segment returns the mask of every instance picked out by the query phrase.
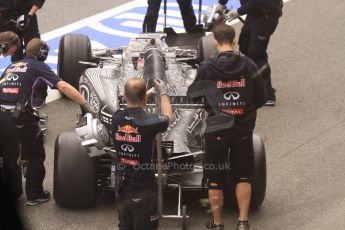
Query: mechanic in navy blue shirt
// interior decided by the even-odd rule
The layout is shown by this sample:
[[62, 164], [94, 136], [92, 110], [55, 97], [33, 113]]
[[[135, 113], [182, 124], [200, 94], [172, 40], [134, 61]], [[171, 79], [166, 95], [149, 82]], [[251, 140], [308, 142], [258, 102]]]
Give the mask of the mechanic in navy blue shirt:
[[[19, 37], [21, 46], [11, 58], [12, 62], [18, 61], [24, 58], [23, 52], [29, 41], [34, 38], [40, 38], [40, 36], [37, 19], [36, 13], [40, 10], [45, 2], [45, 0], [15, 0], [17, 1], [9, 0], [3, 0], [0, 6], [0, 32], [8, 31], [12, 31], [16, 33]], [[11, 22], [11, 20], [17, 21], [18, 18], [23, 15], [25, 16], [19, 25], [15, 23]]]
[[[0, 32], [0, 56], [10, 56], [13, 58], [16, 54], [18, 49], [20, 49], [22, 44], [20, 39], [18, 35], [15, 33], [11, 31]], [[45, 82], [41, 81], [35, 84], [35, 95], [33, 98], [32, 102], [32, 106], [36, 108], [41, 108], [45, 105], [45, 101], [47, 96], [47, 85]]]
[[[144, 33], [155, 32], [159, 13], [160, 7], [162, 0], [148, 0], [148, 6], [146, 15], [143, 24], [143, 31]], [[192, 0], [177, 0], [181, 13], [184, 25], [186, 32], [190, 31], [196, 24], [196, 17], [193, 9]]]
[[[207, 182], [209, 192], [209, 196], [213, 217], [206, 225], [206, 229], [211, 229], [224, 230], [222, 218], [223, 191], [226, 185], [227, 171], [226, 163], [230, 158], [231, 172], [236, 185], [236, 194], [239, 210], [239, 221], [236, 230], [249, 230], [248, 218], [248, 214], [251, 195], [251, 186], [254, 167], [254, 154], [252, 137], [256, 119], [257, 109], [264, 105], [267, 98], [265, 86], [264, 82], [261, 78], [256, 65], [251, 59], [233, 50], [236, 45], [234, 28], [225, 24], [220, 24], [214, 30], [214, 40], [218, 54], [201, 63], [195, 80], [188, 90], [188, 95], [191, 95], [191, 89], [197, 89], [201, 91], [214, 92], [219, 93], [219, 96], [209, 95], [213, 96], [212, 101], [206, 100], [209, 104], [205, 107], [209, 115], [208, 119], [212, 119], [217, 114], [233, 116], [234, 122], [232, 126], [228, 127], [224, 126], [205, 133], [204, 177]], [[210, 128], [206, 119], [207, 126], [206, 131]], [[196, 88], [195, 85], [200, 85], [200, 88]], [[202, 84], [204, 80], [208, 84]], [[222, 117], [218, 115], [218, 120]]]
[[[276, 29], [280, 18], [282, 16], [283, 0], [240, 0], [241, 6], [237, 9], [232, 9], [229, 13], [234, 19], [240, 15], [247, 15], [243, 27], [242, 27], [238, 43], [240, 51], [245, 55], [252, 59], [257, 65], [260, 68], [268, 63], [268, 57], [267, 50], [270, 38]], [[271, 81], [271, 69], [269, 65], [262, 73], [263, 80], [265, 81], [268, 99], [266, 105], [274, 106], [276, 103], [276, 91], [273, 87]], [[229, 0], [219, 0], [220, 5], [226, 5]]]
[[[13, 199], [17, 199], [22, 193], [22, 185], [20, 168], [17, 162], [20, 152], [26, 156], [21, 156], [28, 161], [26, 179], [26, 187], [27, 205], [35, 205], [43, 202], [49, 200], [50, 196], [49, 192], [43, 190], [43, 182], [45, 175], [45, 170], [44, 166], [45, 154], [43, 139], [43, 135], [37, 123], [39, 119], [32, 106], [32, 96], [35, 83], [39, 81], [44, 81], [51, 87], [55, 87], [68, 97], [81, 105], [88, 112], [93, 112], [89, 105], [76, 89], [64, 81], [53, 72], [48, 65], [44, 63], [49, 51], [48, 45], [42, 40], [35, 38], [30, 41], [27, 47], [27, 57], [21, 61], [16, 62], [7, 67], [0, 79], [0, 124], [1, 148], [4, 160], [4, 174], [8, 188], [13, 196]], [[19, 148], [19, 143], [21, 146], [21, 152]]]
[[159, 133], [164, 132], [168, 127], [173, 118], [170, 102], [167, 93], [167, 85], [161, 80], [155, 80], [155, 87], [160, 95], [162, 117], [155, 114], [148, 114], [145, 110], [147, 100], [146, 85], [145, 79], [137, 78], [131, 78], [125, 85], [125, 99], [127, 103], [127, 107], [123, 110], [119, 110], [113, 115], [112, 122], [112, 130], [116, 153], [116, 174], [117, 205], [119, 213], [119, 230], [154, 230], [158, 228], [159, 218], [158, 214], [157, 191], [154, 173], [155, 169], [153, 162], [155, 158], [155, 136]]

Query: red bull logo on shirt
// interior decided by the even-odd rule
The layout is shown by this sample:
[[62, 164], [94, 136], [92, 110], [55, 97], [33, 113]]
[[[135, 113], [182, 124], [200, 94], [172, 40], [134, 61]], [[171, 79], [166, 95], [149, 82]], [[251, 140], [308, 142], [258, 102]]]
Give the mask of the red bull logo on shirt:
[[[134, 128], [134, 127], [130, 125], [127, 125], [123, 126], [118, 126], [118, 129], [116, 133], [115, 134], [115, 140], [121, 141], [134, 142], [141, 142], [141, 135], [139, 134], [138, 133], [138, 128]], [[138, 134], [138, 135], [133, 136], [133, 134]], [[123, 135], [119, 134], [121, 133], [125, 134]]]
[[118, 132], [121, 132], [127, 134], [138, 134], [138, 128], [135, 128], [130, 125], [126, 125], [124, 126], [118, 126]]
[[10, 66], [6, 71], [6, 73], [22, 72], [25, 72], [23, 73], [27, 72], [27, 63], [21, 62], [17, 62], [19, 63], [15, 63]]
[[217, 81], [217, 88], [241, 88], [246, 86], [246, 80], [244, 79], [242, 79], [239, 81], [234, 80], [226, 82], [221, 81]]

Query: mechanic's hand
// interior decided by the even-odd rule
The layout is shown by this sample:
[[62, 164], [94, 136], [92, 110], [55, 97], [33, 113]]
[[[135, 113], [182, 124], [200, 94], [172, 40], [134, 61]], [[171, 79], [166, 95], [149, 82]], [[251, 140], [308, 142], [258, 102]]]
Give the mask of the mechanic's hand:
[[167, 95], [168, 95], [168, 91], [166, 83], [160, 79], [156, 79], [154, 80], [155, 86], [155, 87], [157, 91], [160, 95], [160, 96]]
[[219, 14], [223, 15], [224, 12], [226, 8], [226, 5], [224, 5], [219, 3], [216, 7], [215, 12], [219, 13]]
[[149, 91], [148, 89], [146, 93], [148, 97], [157, 93], [156, 89], [154, 88], [156, 87], [153, 87], [149, 89]]
[[82, 105], [81, 106], [83, 112], [87, 113], [91, 113], [94, 117], [95, 118], [99, 117], [98, 116], [98, 114], [93, 110], [88, 102]]
[[233, 9], [231, 10], [227, 13], [225, 17], [227, 19], [225, 20], [230, 20], [230, 21], [235, 19], [239, 17], [240, 15], [238, 13], [237, 9]]

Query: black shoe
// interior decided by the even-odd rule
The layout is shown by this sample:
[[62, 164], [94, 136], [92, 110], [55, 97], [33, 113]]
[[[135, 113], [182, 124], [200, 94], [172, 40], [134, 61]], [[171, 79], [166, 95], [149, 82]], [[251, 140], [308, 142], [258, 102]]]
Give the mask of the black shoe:
[[40, 196], [34, 199], [28, 199], [26, 203], [29, 206], [33, 206], [37, 205], [41, 203], [47, 202], [51, 197], [49, 192], [47, 191], [43, 191], [40, 195]]
[[250, 226], [248, 222], [249, 221], [239, 221], [239, 222], [237, 226], [236, 230], [250, 230]]
[[214, 224], [214, 220], [212, 219], [208, 221], [205, 226], [207, 230], [211, 229], [218, 230], [224, 230], [224, 226], [223, 224], [219, 224], [219, 225]]
[[276, 91], [274, 88], [272, 92], [268, 92], [266, 104], [265, 102], [266, 107], [267, 106], [275, 106], [276, 104], [276, 97], [275, 93]]

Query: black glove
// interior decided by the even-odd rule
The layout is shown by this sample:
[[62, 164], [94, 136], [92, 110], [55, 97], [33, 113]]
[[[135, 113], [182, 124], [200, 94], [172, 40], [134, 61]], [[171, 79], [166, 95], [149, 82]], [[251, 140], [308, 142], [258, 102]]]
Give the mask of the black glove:
[[82, 105], [81, 104], [82, 112], [87, 113], [91, 113], [94, 117], [95, 118], [99, 117], [98, 116], [98, 114], [93, 110], [88, 102], [86, 103]]
[[154, 80], [155, 86], [155, 87], [157, 91], [160, 95], [160, 96], [167, 95], [168, 95], [168, 92], [166, 83], [160, 79], [156, 79]]

